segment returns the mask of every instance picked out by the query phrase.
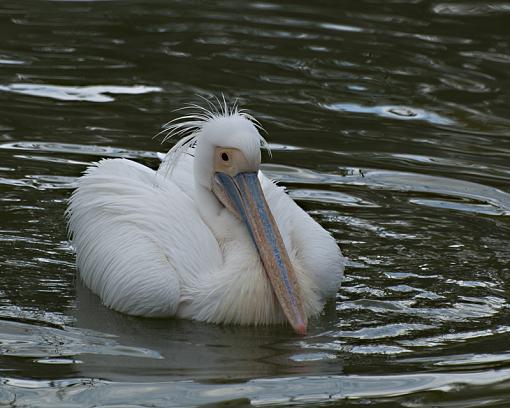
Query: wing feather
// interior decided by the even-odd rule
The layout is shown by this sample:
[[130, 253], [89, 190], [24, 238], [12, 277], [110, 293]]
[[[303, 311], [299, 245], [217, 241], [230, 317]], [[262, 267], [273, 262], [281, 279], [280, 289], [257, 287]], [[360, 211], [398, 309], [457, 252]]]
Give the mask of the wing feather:
[[104, 160], [89, 168], [84, 176], [79, 179], [77, 188], [70, 199], [68, 210], [69, 229], [77, 256], [77, 265], [81, 276], [87, 286], [101, 297], [104, 304], [116, 310], [133, 315], [154, 316], [174, 316], [180, 304], [182, 289], [199, 281], [206, 275], [213, 273], [221, 264], [221, 255], [217, 242], [208, 227], [203, 222], [192, 200], [180, 187], [143, 165], [124, 159]]

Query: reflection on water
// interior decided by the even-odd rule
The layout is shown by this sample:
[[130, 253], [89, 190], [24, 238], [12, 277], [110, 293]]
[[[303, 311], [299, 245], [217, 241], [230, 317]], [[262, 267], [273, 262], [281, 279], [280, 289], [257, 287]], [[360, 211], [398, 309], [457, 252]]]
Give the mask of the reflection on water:
[[[379, 2], [363, 1], [335, 3], [208, 2], [186, 6], [179, 2], [133, 0], [121, 8], [116, 1], [5, 1], [0, 10], [0, 165], [0, 380], [0, 404], [49, 406], [126, 405], [184, 406], [224, 402], [241, 405], [332, 403], [393, 407], [506, 406], [510, 400], [509, 313], [508, 293], [510, 214], [510, 177], [508, 3], [479, 2]], [[87, 165], [104, 157], [126, 157], [156, 168], [164, 149], [157, 137], [161, 125], [179, 114], [171, 112], [202, 95], [223, 94], [249, 109], [266, 128], [274, 158], [265, 157], [264, 171], [287, 188], [290, 195], [333, 234], [349, 259], [343, 286], [321, 317], [311, 322], [308, 336], [297, 337], [285, 327], [260, 328], [217, 326], [187, 321], [138, 319], [107, 310], [76, 280], [74, 257], [67, 238], [63, 212], [75, 182]]]

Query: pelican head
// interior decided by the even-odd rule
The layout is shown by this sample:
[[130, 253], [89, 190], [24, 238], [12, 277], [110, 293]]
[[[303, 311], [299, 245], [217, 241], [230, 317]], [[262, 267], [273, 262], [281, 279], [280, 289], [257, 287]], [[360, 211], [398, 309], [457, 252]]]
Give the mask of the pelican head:
[[272, 288], [287, 319], [297, 333], [306, 334], [307, 321], [298, 281], [277, 225], [265, 198], [258, 177], [261, 160], [261, 145], [266, 144], [258, 131], [256, 122], [250, 116], [236, 110], [225, 110], [223, 114], [210, 115], [198, 121], [192, 121], [195, 128], [193, 133], [179, 142], [178, 149], [193, 139], [197, 140], [194, 161], [196, 183], [202, 188], [212, 193], [221, 207], [227, 209], [229, 213], [246, 227], [259, 255]]

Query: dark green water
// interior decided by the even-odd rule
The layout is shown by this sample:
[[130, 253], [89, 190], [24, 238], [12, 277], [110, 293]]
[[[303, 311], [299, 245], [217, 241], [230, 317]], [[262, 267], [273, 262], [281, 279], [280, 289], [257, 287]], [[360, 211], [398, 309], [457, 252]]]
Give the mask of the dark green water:
[[[231, 402], [235, 404], [330, 404], [383, 407], [506, 407], [510, 405], [510, 182], [510, 3], [444, 1], [219, 2], [179, 1], [45, 1], [1, 0], [0, 13], [0, 404], [46, 407], [101, 406], [184, 406]], [[300, 338], [284, 327], [258, 329], [216, 326], [184, 321], [135, 319], [106, 310], [76, 279], [73, 254], [67, 239], [63, 212], [77, 177], [90, 163], [104, 157], [129, 157], [155, 168], [158, 164], [155, 152], [169, 149], [151, 137], [176, 114], [171, 111], [202, 96], [223, 94], [251, 111], [265, 126], [274, 152], [264, 170], [288, 188], [291, 195], [336, 238], [349, 260], [344, 286], [319, 320], [311, 322], [308, 336]]]

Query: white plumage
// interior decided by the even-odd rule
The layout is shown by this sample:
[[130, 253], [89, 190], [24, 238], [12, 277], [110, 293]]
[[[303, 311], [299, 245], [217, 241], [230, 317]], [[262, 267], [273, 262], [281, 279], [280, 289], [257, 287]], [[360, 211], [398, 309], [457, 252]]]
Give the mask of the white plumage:
[[[235, 108], [226, 108], [212, 113], [204, 110], [168, 125], [168, 132], [186, 135], [166, 156], [157, 172], [136, 162], [124, 159], [106, 159], [88, 168], [70, 199], [67, 215], [79, 272], [86, 285], [101, 298], [105, 305], [121, 312], [133, 315], [156, 317], [172, 316], [216, 323], [257, 324], [272, 324], [290, 321], [298, 332], [302, 332], [308, 318], [320, 313], [326, 300], [335, 295], [342, 277], [344, 260], [334, 239], [281, 189], [259, 172], [261, 138], [251, 117]], [[240, 196], [249, 207], [252, 198], [259, 203], [257, 193], [247, 192], [219, 183], [219, 174], [235, 182], [252, 171], [256, 174], [275, 223], [261, 210], [261, 220], [252, 220], [249, 210], [232, 210], [231, 205]], [[271, 262], [279, 266], [275, 276], [282, 277], [283, 292], [289, 292], [288, 308], [304, 315], [296, 324], [284, 309], [286, 301], [268, 277], [272, 272]], [[284, 248], [270, 235], [257, 238], [258, 228], [265, 231], [272, 226], [279, 230]], [[295, 271], [296, 286], [292, 287], [291, 268]], [[291, 265], [283, 263], [285, 248]], [[288, 268], [289, 278], [284, 274]]]

